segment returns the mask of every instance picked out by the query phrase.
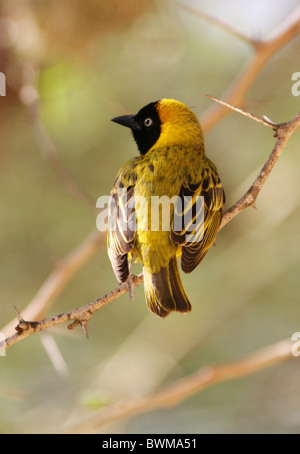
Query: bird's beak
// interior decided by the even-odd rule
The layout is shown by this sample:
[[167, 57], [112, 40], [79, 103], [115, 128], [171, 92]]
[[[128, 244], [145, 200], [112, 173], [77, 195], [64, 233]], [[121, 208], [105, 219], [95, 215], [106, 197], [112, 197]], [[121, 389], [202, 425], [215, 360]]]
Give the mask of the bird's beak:
[[111, 121], [112, 121], [130, 128], [130, 129], [135, 130], [141, 130], [141, 128], [137, 121], [135, 120], [135, 116], [133, 115], [127, 115], [123, 116], [120, 116], [112, 119]]

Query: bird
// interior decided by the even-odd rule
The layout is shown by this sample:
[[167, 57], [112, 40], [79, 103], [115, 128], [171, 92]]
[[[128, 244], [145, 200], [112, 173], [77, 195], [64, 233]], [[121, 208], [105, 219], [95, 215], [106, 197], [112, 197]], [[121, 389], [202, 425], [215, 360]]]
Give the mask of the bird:
[[[192, 272], [203, 259], [215, 240], [222, 218], [222, 209], [225, 202], [225, 195], [216, 166], [205, 154], [203, 131], [197, 116], [183, 103], [174, 99], [164, 98], [148, 104], [139, 110], [137, 114], [116, 117], [111, 120], [130, 129], [140, 154], [132, 158], [122, 167], [118, 173], [110, 195], [109, 224], [107, 241], [108, 253], [114, 273], [119, 283], [127, 283], [132, 295], [131, 268], [135, 260], [141, 262], [143, 267], [145, 299], [150, 311], [163, 318], [173, 311], [184, 313], [190, 312], [192, 307], [184, 289], [178, 267], [179, 257], [184, 274]], [[163, 213], [162, 200], [175, 201], [169, 205], [169, 213]], [[152, 216], [155, 207], [156, 216]]]

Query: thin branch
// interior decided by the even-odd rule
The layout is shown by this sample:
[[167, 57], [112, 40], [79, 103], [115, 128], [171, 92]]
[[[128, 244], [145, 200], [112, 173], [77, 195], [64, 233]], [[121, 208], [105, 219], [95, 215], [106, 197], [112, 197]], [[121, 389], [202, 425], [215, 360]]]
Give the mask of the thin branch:
[[179, 4], [179, 6], [188, 11], [193, 13], [214, 24], [228, 32], [239, 39], [255, 46], [260, 44], [260, 41], [258, 41], [254, 39], [248, 37], [238, 30], [232, 27], [226, 23], [202, 11], [197, 10], [197, 9], [187, 5], [181, 4]]
[[191, 396], [219, 383], [243, 377], [293, 358], [292, 351], [292, 342], [288, 339], [259, 350], [238, 361], [219, 366], [206, 367], [168, 386], [161, 390], [142, 397], [132, 398], [122, 402], [116, 406], [112, 406], [102, 410], [82, 421], [77, 425], [70, 428], [67, 432], [72, 434], [92, 432], [104, 425], [151, 411], [169, 407], [177, 405]]
[[[117, 288], [113, 290], [106, 295], [84, 306], [65, 313], [38, 321], [26, 321], [21, 317], [18, 324], [15, 329], [18, 332], [5, 340], [5, 347], [7, 348], [15, 344], [25, 338], [33, 334], [58, 325], [68, 322], [72, 322], [68, 327], [69, 329], [73, 329], [79, 325], [83, 326], [84, 330], [86, 330], [87, 324], [92, 315], [101, 308], [106, 305], [115, 300], [127, 292], [128, 288], [126, 284], [122, 284]], [[133, 276], [133, 283], [135, 287], [139, 286], [143, 281], [143, 274]]]
[[[80, 324], [83, 328], [86, 335], [87, 333], [87, 324], [93, 313], [114, 300], [128, 291], [127, 284], [122, 284], [121, 286], [110, 292], [105, 296], [94, 301], [85, 306], [73, 310], [69, 312], [48, 318], [41, 321], [25, 321], [22, 317], [16, 328], [17, 333], [5, 340], [6, 347], [13, 345], [22, 339], [40, 331], [59, 324], [71, 321], [74, 322], [68, 327], [72, 329]], [[288, 140], [300, 125], [300, 111], [296, 117], [287, 123], [283, 123], [279, 125], [273, 125], [277, 139], [276, 144], [273, 150], [256, 179], [244, 196], [223, 215], [222, 221], [220, 229], [223, 227], [238, 214], [249, 206], [253, 206], [258, 195], [284, 148]], [[133, 276], [133, 284], [138, 287], [143, 281], [143, 274], [137, 276]]]
[[280, 124], [276, 129], [277, 140], [272, 152], [256, 178], [249, 189], [242, 198], [223, 214], [222, 221], [219, 229], [221, 229], [242, 211], [250, 206], [254, 206], [259, 193], [279, 158], [287, 142], [291, 136], [300, 126], [300, 111], [293, 120], [287, 123]]
[[24, 390], [13, 388], [11, 388], [0, 386], [0, 398], [4, 398], [19, 401], [25, 401], [29, 400], [30, 396], [23, 391]]
[[[22, 311], [23, 317], [28, 320], [36, 320], [42, 317], [49, 308], [51, 304], [75, 274], [96, 252], [103, 243], [106, 237], [106, 235], [95, 230], [87, 237], [73, 250], [57, 264], [53, 271], [46, 280], [33, 299], [26, 308]], [[18, 322], [17, 318], [0, 330], [6, 337], [10, 336], [15, 332], [15, 328]]]
[[264, 125], [276, 130], [279, 126], [277, 125], [265, 116], [263, 117], [265, 118], [261, 118], [254, 114], [247, 112], [240, 108], [231, 105], [226, 102], [212, 96], [208, 95], [206, 95], [206, 96], [220, 104], [229, 108], [257, 122]]
[[54, 368], [59, 375], [63, 377], [68, 376], [70, 372], [61, 352], [58, 347], [52, 335], [49, 331], [45, 331], [41, 333], [40, 339], [43, 346]]
[[[264, 66], [271, 58], [277, 52], [295, 37], [299, 36], [300, 26], [300, 7], [297, 7], [287, 19], [273, 34], [269, 40], [259, 42], [255, 42], [255, 51], [254, 55], [241, 71], [232, 84], [221, 97], [228, 103], [238, 106], [242, 106], [247, 92], [256, 79], [259, 73]], [[229, 113], [226, 107], [221, 105], [209, 108], [203, 115], [201, 119], [201, 123], [204, 131], [206, 132], [214, 126], [219, 121]]]

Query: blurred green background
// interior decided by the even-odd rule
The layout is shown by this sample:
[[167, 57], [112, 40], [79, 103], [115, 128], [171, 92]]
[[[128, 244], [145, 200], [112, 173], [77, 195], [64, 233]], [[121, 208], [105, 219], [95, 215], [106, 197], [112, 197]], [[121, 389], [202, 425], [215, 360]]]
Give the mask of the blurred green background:
[[[83, 190], [94, 200], [109, 193], [118, 170], [137, 150], [129, 132], [110, 122], [112, 117], [126, 113], [134, 113], [147, 103], [164, 97], [175, 98], [185, 103], [201, 117], [213, 103], [205, 94], [221, 97], [254, 52], [251, 45], [181, 7], [180, 2], [145, 0], [59, 0], [0, 0], [0, 71], [7, 76], [7, 97], [0, 97], [0, 224], [1, 284], [0, 329], [14, 317], [13, 304], [22, 312], [60, 259], [70, 252], [95, 228], [96, 212], [88, 204], [71, 196], [40, 151], [20, 88], [35, 76], [41, 102], [41, 118], [57, 148], [60, 160]], [[135, 303], [126, 295], [98, 311], [89, 322], [89, 341], [79, 328], [70, 333], [65, 326], [50, 330], [65, 361], [64, 374], [54, 368], [43, 346], [44, 337], [34, 335], [9, 349], [6, 357], [0, 357], [0, 433], [52, 433], [62, 431], [74, 421], [120, 399], [153, 391], [207, 365], [230, 362], [300, 331], [299, 279], [300, 263], [299, 240], [299, 149], [300, 139], [298, 131], [292, 138], [257, 200], [257, 210], [248, 209], [225, 227], [204, 262], [190, 275], [183, 275], [184, 286], [194, 307], [190, 315], [173, 314], [163, 321], [151, 314], [146, 307], [142, 287], [138, 289]], [[300, 433], [299, 361], [295, 359], [252, 376], [215, 386], [187, 400], [178, 407], [146, 414], [100, 428], [101, 433]], [[275, 143], [271, 130], [233, 112], [206, 134], [207, 154], [217, 165], [226, 192], [228, 208], [247, 190]], [[245, 108], [258, 115], [266, 115], [277, 123], [290, 120], [299, 110], [299, 97], [291, 96], [292, 74], [300, 69], [300, 40], [299, 35], [276, 54], [262, 70], [247, 94]], [[298, 7], [298, 0], [190, 1], [184, 3], [223, 21], [251, 38], [265, 39]], [[117, 286], [104, 245], [71, 281], [45, 315], [53, 315], [87, 304]]]

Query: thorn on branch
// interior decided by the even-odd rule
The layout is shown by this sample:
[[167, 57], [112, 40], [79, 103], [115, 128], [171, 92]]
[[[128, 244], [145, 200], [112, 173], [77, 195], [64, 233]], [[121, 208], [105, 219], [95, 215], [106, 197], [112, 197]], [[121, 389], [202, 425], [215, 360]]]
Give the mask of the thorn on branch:
[[263, 117], [266, 121], [272, 125], [274, 125], [275, 128], [277, 126], [270, 118], [265, 115], [263, 115]]
[[218, 103], [243, 115], [253, 120], [272, 128], [275, 133], [274, 132], [274, 137], [280, 139], [284, 137], [289, 126], [292, 120], [289, 122], [280, 123], [276, 124], [265, 115], [261, 118], [254, 114], [247, 112], [240, 108], [232, 105], [226, 102], [212, 96], [208, 95], [205, 95], [208, 97]]
[[270, 127], [277, 133], [279, 127], [284, 124], [277, 124], [275, 123], [266, 116], [265, 115], [261, 118], [254, 114], [247, 112], [240, 108], [232, 105], [226, 102], [212, 96], [208, 95], [205, 95], [208, 97], [218, 103], [245, 116], [266, 126]]
[[73, 330], [75, 328], [79, 325], [81, 325], [83, 331], [87, 339], [89, 339], [88, 330], [88, 322], [92, 314], [91, 312], [89, 316], [86, 316], [86, 318], [82, 320], [77, 319], [72, 322], [68, 327], [69, 330]]
[[20, 334], [31, 329], [35, 330], [35, 329], [39, 322], [25, 321], [16, 307], [17, 306], [13, 306], [16, 313], [17, 317], [19, 321], [18, 325], [15, 328], [16, 331]]
[[18, 310], [16, 306], [15, 305], [13, 306], [16, 313], [17, 317], [20, 323], [21, 322], [25, 322], [25, 321]]
[[88, 330], [87, 331], [88, 325], [88, 321], [83, 321], [85, 322], [81, 322], [81, 326], [84, 333], [87, 339], [89, 339]]

